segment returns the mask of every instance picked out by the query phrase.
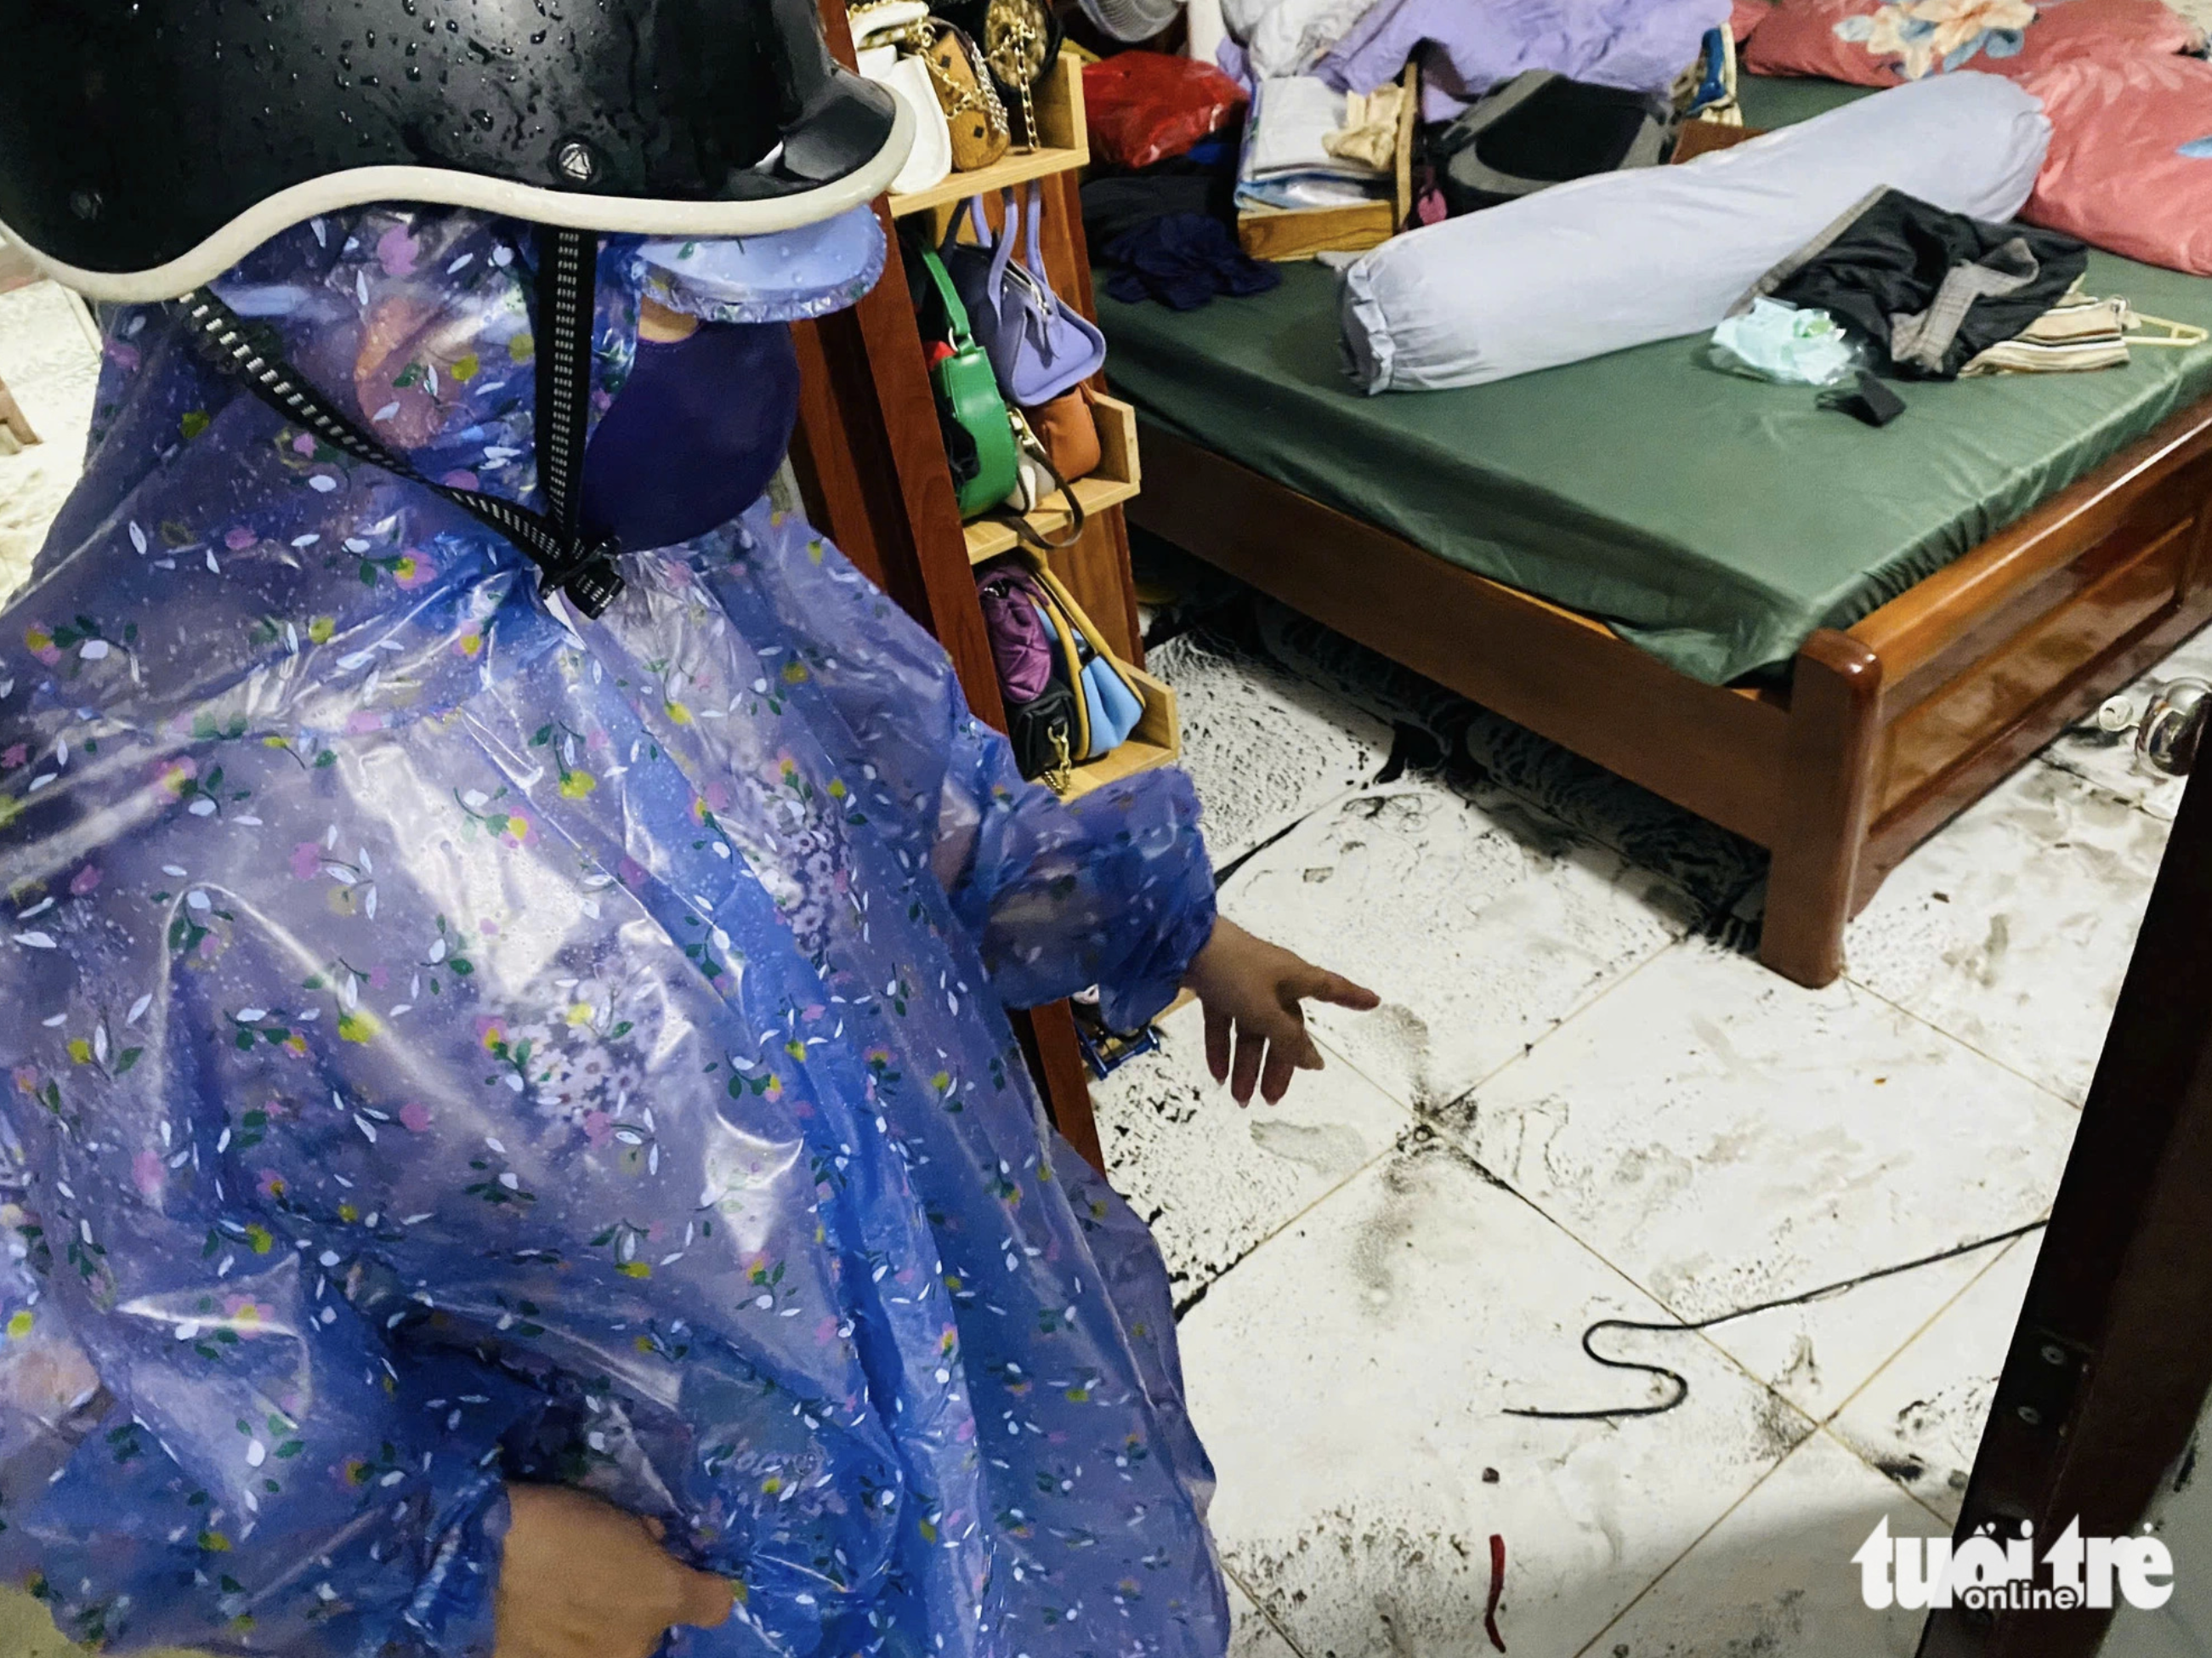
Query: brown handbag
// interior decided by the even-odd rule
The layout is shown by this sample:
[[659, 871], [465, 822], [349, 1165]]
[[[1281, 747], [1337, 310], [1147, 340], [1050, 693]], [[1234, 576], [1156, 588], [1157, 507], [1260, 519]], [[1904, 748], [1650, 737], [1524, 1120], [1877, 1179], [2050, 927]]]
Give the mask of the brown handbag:
[[1070, 482], [1091, 475], [1102, 462], [1101, 443], [1087, 386], [1079, 386], [1059, 398], [1023, 411], [1060, 477]]
[[988, 167], [1005, 156], [1012, 143], [1006, 111], [972, 40], [955, 26], [933, 19], [937, 33], [923, 55], [950, 129], [954, 168], [963, 173]]

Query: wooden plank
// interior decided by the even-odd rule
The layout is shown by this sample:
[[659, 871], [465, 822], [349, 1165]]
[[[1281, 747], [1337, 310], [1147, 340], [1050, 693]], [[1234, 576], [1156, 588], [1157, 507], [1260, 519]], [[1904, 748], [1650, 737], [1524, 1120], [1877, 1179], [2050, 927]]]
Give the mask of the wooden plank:
[[[2013, 598], [2105, 542], [2140, 513], [2160, 484], [2212, 456], [2212, 398], [2176, 415], [2148, 437], [1848, 629], [1883, 660], [1890, 701], [1911, 701], [1947, 683], [1963, 653], [1969, 659], [1978, 653], [1981, 624]], [[2190, 515], [2178, 507], [2172, 519]]]
[[[967, 521], [963, 529], [969, 563], [981, 563], [1024, 544], [1015, 530], [1001, 519], [984, 518]], [[1137, 486], [1121, 479], [1097, 475], [1078, 481], [1069, 488], [1088, 519], [1090, 515], [1127, 502], [1139, 493]], [[1039, 535], [1049, 539], [1063, 535], [1071, 519], [1064, 506], [1038, 509], [1023, 517]], [[1061, 500], [1056, 490], [1052, 500]]]
[[1784, 976], [1811, 987], [1825, 987], [1843, 970], [1843, 932], [1851, 910], [1856, 861], [1863, 842], [1873, 786], [1882, 664], [1864, 645], [1834, 629], [1814, 633], [1795, 660], [1779, 829], [1774, 842], [1760, 950], [1762, 963]]
[[1679, 133], [1671, 161], [1680, 165], [1765, 135], [1767, 130], [1729, 125], [1699, 118], [1685, 124]]
[[2003, 729], [2061, 689], [2081, 677], [2116, 645], [2172, 606], [2197, 527], [2193, 519], [2170, 530], [2057, 608], [2021, 629], [1966, 672], [1889, 722], [1885, 738], [1884, 781], [1878, 809], [1883, 814], [1893, 812]]
[[2079, 671], [2044, 700], [2021, 711], [2005, 726], [1982, 733], [1977, 744], [1917, 793], [1888, 810], [1873, 824], [1857, 871], [1855, 908], [1869, 903], [1882, 881], [1913, 849], [2045, 747], [2060, 732], [2093, 712], [2105, 698], [2157, 665], [2179, 645], [2212, 620], [2212, 585], [2192, 588], [2185, 601]]
[[1330, 627], [1699, 815], [1766, 846], [1779, 831], [1787, 714], [1779, 698], [1703, 684], [1678, 672], [1586, 617], [1462, 570], [1390, 533], [1312, 501], [1140, 420], [1146, 490], [1130, 508], [1138, 523]]
[[1012, 1022], [1034, 1076], [1037, 1077], [1053, 1125], [1074, 1151], [1103, 1175], [1107, 1172], [1089, 1091], [1091, 1077], [1078, 1042], [1073, 1015], [1066, 1001], [1012, 1014]]

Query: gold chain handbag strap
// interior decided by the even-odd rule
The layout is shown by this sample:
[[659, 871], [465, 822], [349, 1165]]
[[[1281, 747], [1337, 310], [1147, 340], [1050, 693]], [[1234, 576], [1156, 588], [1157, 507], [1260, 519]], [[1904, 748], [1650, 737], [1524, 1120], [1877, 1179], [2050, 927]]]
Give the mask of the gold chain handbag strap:
[[[1006, 110], [998, 95], [989, 68], [963, 33], [953, 25], [933, 19], [927, 24], [915, 26], [919, 33], [917, 47], [931, 76], [939, 89], [948, 120], [978, 106], [984, 110], [995, 131], [1007, 131], [1009, 124]], [[951, 78], [938, 62], [932, 50], [939, 30], [954, 38], [968, 59], [974, 78], [973, 87], [962, 87]]]
[[1022, 106], [1024, 142], [1029, 148], [1037, 148], [1040, 139], [1031, 87], [1042, 73], [1047, 38], [1046, 21], [1037, 0], [990, 0], [984, 20], [986, 60], [993, 74], [1003, 83], [1018, 89]]

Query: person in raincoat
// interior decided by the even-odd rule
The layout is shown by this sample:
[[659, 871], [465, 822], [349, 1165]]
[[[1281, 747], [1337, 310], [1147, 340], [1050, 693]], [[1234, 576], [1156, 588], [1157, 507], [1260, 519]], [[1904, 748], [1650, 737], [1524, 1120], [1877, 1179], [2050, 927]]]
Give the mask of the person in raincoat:
[[[167, 0], [147, 22], [91, 29], [74, 7], [3, 19], [20, 48], [0, 75], [0, 222], [65, 278], [118, 301], [213, 295], [235, 323], [199, 327], [192, 304], [111, 308], [90, 462], [25, 587], [0, 614], [0, 1564], [80, 1641], [315, 1657], [642, 1658], [642, 1655], [1219, 1655], [1228, 1625], [1203, 1515], [1211, 1473], [1184, 1412], [1164, 1271], [1140, 1224], [1049, 1132], [1004, 1012], [1097, 985], [1109, 1021], [1138, 1025], [1188, 983], [1206, 1003], [1210, 1059], [1243, 1100], [1316, 1063], [1298, 998], [1372, 999], [1218, 920], [1188, 783], [1162, 771], [1060, 804], [967, 711], [942, 651], [801, 520], [759, 498], [790, 430], [796, 380], [784, 323], [851, 302], [880, 270], [883, 236], [865, 209], [903, 155], [888, 102], [827, 63], [809, 5], [619, 4], [559, 28], [462, 33], [436, 4], [286, 11], [226, 46], [219, 7]], [[544, 303], [550, 255], [526, 221], [592, 225], [581, 315]], [[575, 446], [546, 422], [556, 352], [592, 429], [574, 525], [557, 510]], [[201, 349], [213, 337], [291, 371], [292, 405]], [[259, 92], [336, 62], [339, 88], [283, 112]], [[235, 142], [156, 143], [214, 118]], [[548, 509], [502, 535], [500, 502]]]

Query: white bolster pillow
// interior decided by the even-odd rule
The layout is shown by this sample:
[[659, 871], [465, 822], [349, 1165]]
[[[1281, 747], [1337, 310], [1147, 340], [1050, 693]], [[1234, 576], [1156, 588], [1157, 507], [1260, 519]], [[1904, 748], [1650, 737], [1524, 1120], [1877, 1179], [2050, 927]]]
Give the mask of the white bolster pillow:
[[1687, 163], [1600, 174], [1394, 238], [1348, 267], [1340, 295], [1340, 324], [1348, 372], [1366, 392], [1476, 386], [1666, 338], [1710, 331], [1761, 276], [1880, 188], [1894, 188], [1948, 210], [2003, 222], [2027, 202], [2048, 147], [2051, 130], [2038, 100], [2009, 80], [1969, 71], [1937, 76], [1868, 97], [1814, 119]]

